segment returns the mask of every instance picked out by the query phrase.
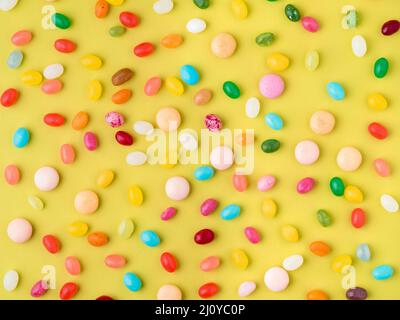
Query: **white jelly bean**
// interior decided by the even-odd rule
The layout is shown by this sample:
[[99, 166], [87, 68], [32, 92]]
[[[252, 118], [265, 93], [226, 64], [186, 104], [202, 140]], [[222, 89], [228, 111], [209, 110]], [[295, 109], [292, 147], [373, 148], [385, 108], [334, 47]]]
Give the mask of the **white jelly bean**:
[[364, 57], [367, 51], [367, 46], [366, 41], [364, 37], [360, 35], [357, 35], [353, 37], [352, 42], [352, 48], [354, 55], [358, 57]]
[[149, 122], [145, 121], [136, 121], [133, 126], [133, 130], [137, 133], [141, 135], [149, 135], [153, 133], [154, 129], [153, 125]]
[[259, 99], [255, 97], [252, 97], [248, 99], [246, 103], [246, 113], [247, 117], [251, 118], [255, 118], [258, 116], [260, 109], [260, 103]]
[[244, 297], [248, 296], [254, 292], [256, 288], [256, 283], [252, 281], [246, 281], [242, 283], [241, 283], [238, 289], [238, 294], [240, 297]]
[[17, 5], [18, 1], [19, 0], [0, 0], [0, 10], [5, 11], [9, 11], [11, 10]]
[[145, 153], [138, 151], [137, 151], [129, 153], [126, 157], [126, 160], [127, 164], [135, 166], [139, 166], [144, 164], [147, 160], [147, 156]]
[[380, 199], [381, 206], [388, 212], [390, 213], [394, 213], [398, 212], [399, 208], [399, 204], [395, 198], [390, 195], [386, 194], [383, 194]]
[[193, 18], [195, 19], [192, 19], [187, 23], [186, 28], [190, 33], [194, 33], [195, 34], [203, 32], [206, 28], [206, 23], [203, 19], [197, 18]]
[[169, 13], [173, 9], [174, 5], [174, 4], [172, 0], [159, 0], [153, 4], [153, 11], [158, 14], [160, 14], [160, 15]]
[[3, 285], [5, 290], [9, 292], [15, 290], [18, 285], [19, 281], [19, 277], [18, 273], [14, 270], [9, 270], [11, 271], [6, 272], [3, 279]]
[[48, 66], [44, 69], [43, 74], [46, 79], [56, 79], [62, 76], [64, 72], [64, 68], [63, 65], [59, 64], [53, 64]]
[[298, 254], [296, 254], [288, 257], [283, 261], [282, 265], [285, 270], [289, 271], [293, 271], [298, 269], [302, 266], [303, 262], [304, 261], [302, 256]]
[[196, 150], [198, 147], [198, 142], [197, 137], [193, 134], [189, 132], [182, 132], [179, 136], [179, 141], [184, 149], [192, 151], [192, 150]]

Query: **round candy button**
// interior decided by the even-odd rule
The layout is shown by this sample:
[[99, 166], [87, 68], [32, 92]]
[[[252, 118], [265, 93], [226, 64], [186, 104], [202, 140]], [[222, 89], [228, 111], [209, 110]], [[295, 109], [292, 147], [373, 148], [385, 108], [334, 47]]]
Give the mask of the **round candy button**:
[[337, 157], [337, 163], [340, 168], [345, 171], [354, 171], [358, 169], [362, 162], [362, 156], [359, 150], [353, 147], [344, 147], [338, 152]]
[[213, 166], [218, 170], [225, 170], [231, 167], [233, 163], [234, 156], [231, 148], [230, 148], [226, 146], [218, 146], [213, 149], [210, 155], [210, 161], [212, 165]]
[[37, 188], [42, 191], [50, 191], [54, 189], [58, 186], [59, 182], [59, 175], [56, 169], [55, 169], [51, 167], [42, 167], [36, 171], [34, 178], [34, 182]]
[[283, 92], [285, 88], [285, 84], [283, 80], [279, 75], [275, 74], [267, 74], [260, 79], [259, 84], [259, 90], [262, 95], [267, 98], [273, 99], [279, 97]]
[[310, 127], [313, 132], [317, 134], [324, 135], [328, 134], [334, 129], [335, 123], [335, 119], [334, 115], [327, 111], [318, 111], [314, 113], [313, 114], [310, 119]]
[[287, 272], [287, 271], [280, 267], [273, 267], [269, 269], [265, 273], [264, 277], [264, 281], [267, 288], [271, 290], [271, 291], [278, 292], [282, 291], [286, 289], [289, 283], [289, 276]]
[[177, 286], [173, 285], [165, 285], [159, 288], [157, 295], [157, 300], [182, 300], [182, 295], [181, 291]]
[[190, 186], [189, 182], [183, 177], [177, 176], [176, 177], [172, 177], [167, 180], [165, 187], [165, 191], [167, 196], [172, 200], [184, 200], [189, 194], [190, 190]]
[[220, 58], [227, 58], [233, 55], [236, 49], [237, 44], [235, 39], [231, 34], [227, 33], [220, 33], [216, 35], [212, 41], [211, 46], [211, 50], [214, 55]]
[[27, 241], [31, 238], [32, 234], [32, 227], [31, 223], [27, 220], [22, 218], [18, 218], [13, 220], [8, 224], [7, 231], [8, 236], [13, 242], [18, 243], [23, 243]]
[[173, 108], [167, 107], [168, 108], [163, 108], [158, 111], [156, 118], [157, 125], [158, 125], [160, 129], [166, 132], [173, 131], [177, 129], [180, 125], [181, 121], [181, 117], [179, 111]]
[[85, 215], [89, 215], [94, 213], [98, 208], [99, 204], [99, 199], [96, 193], [92, 191], [81, 191], [75, 196], [74, 205], [76, 210], [80, 213]]
[[300, 164], [309, 165], [315, 163], [318, 159], [320, 154], [318, 145], [314, 142], [310, 140], [305, 140], [298, 143], [295, 149], [295, 156], [297, 160]]

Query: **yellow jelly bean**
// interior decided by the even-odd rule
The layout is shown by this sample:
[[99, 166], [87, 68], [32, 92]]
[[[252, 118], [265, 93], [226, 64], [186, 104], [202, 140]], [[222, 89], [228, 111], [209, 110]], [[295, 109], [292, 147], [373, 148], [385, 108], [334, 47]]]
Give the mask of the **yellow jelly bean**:
[[97, 180], [97, 183], [98, 187], [105, 188], [107, 188], [113, 181], [115, 176], [113, 171], [109, 170], [104, 170], [99, 176]]
[[106, 3], [107, 1], [110, 5], [115, 6], [119, 6], [123, 4], [125, 0], [106, 0]]
[[318, 51], [313, 50], [308, 52], [305, 57], [305, 66], [307, 70], [312, 71], [316, 70], [318, 68], [320, 60]]
[[248, 15], [248, 7], [246, 1], [242, 0], [233, 0], [231, 4], [231, 8], [235, 17], [242, 20], [246, 18]]
[[37, 71], [33, 70], [29, 70], [22, 73], [21, 78], [22, 83], [26, 84], [27, 85], [39, 85], [42, 81], [43, 78], [41, 73]]
[[291, 225], [286, 225], [282, 227], [281, 230], [282, 237], [286, 240], [290, 242], [297, 242], [299, 239], [299, 233], [297, 229], [293, 226]]
[[88, 231], [89, 227], [88, 224], [85, 223], [81, 221], [76, 221], [69, 225], [68, 232], [71, 236], [77, 237], [81, 237], [85, 235]]
[[143, 193], [140, 187], [136, 186], [131, 186], [128, 191], [128, 195], [129, 199], [134, 206], [140, 206], [143, 202]]
[[388, 103], [386, 99], [382, 94], [378, 93], [374, 93], [368, 96], [368, 104], [369, 108], [370, 108], [377, 111], [384, 110], [388, 107]]
[[40, 198], [31, 195], [31, 196], [28, 197], [28, 202], [31, 206], [33, 208], [37, 210], [42, 210], [44, 208], [44, 204], [42, 200]]
[[276, 216], [278, 209], [276, 202], [274, 200], [267, 198], [268, 199], [264, 199], [262, 203], [262, 212], [265, 216], [269, 218], [273, 218]]
[[131, 219], [127, 218], [122, 220], [118, 228], [118, 233], [121, 237], [125, 239], [129, 239], [132, 235], [134, 231], [135, 227], [133, 222]]
[[344, 191], [344, 196], [346, 200], [352, 203], [359, 203], [363, 202], [364, 197], [362, 192], [359, 188], [355, 186], [349, 185], [348, 187], [347, 185]]
[[89, 84], [88, 91], [88, 98], [93, 101], [96, 101], [100, 99], [102, 95], [103, 91], [103, 87], [100, 81], [98, 80], [91, 80]]
[[81, 63], [84, 67], [88, 69], [95, 70], [100, 69], [102, 66], [102, 60], [98, 56], [91, 54], [87, 54], [81, 58]]
[[273, 53], [267, 57], [266, 64], [267, 62], [267, 67], [272, 71], [278, 72], [286, 70], [289, 66], [290, 62], [288, 57], [280, 53]]
[[234, 265], [238, 268], [242, 270], [244, 270], [248, 267], [249, 261], [247, 254], [241, 249], [234, 249], [232, 253], [232, 261]]
[[178, 96], [182, 95], [184, 92], [184, 87], [182, 81], [175, 77], [170, 76], [172, 77], [167, 77], [165, 81], [165, 86], [169, 92], [173, 95]]
[[331, 266], [333, 271], [337, 272], [338, 273], [342, 273], [344, 268], [347, 266], [351, 266], [352, 264], [352, 259], [350, 255], [347, 255], [343, 254], [345, 255], [340, 255], [336, 257], [333, 261]]

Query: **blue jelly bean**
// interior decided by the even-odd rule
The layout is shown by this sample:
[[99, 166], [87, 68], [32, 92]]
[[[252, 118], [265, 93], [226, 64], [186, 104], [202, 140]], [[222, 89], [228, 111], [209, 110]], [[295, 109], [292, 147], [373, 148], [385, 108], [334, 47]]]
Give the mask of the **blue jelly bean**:
[[198, 72], [193, 66], [189, 65], [185, 65], [181, 67], [180, 72], [182, 81], [189, 85], [194, 85], [198, 83], [200, 79], [200, 76]]
[[356, 256], [362, 261], [370, 261], [371, 257], [371, 253], [368, 244], [363, 243], [358, 246], [356, 250]]
[[272, 112], [265, 115], [265, 122], [271, 129], [276, 130], [281, 130], [283, 126], [283, 121], [281, 117], [277, 114]]
[[196, 180], [203, 181], [211, 179], [214, 175], [214, 170], [212, 167], [208, 166], [201, 166], [197, 168], [196, 167], [194, 174]]
[[140, 278], [135, 274], [130, 272], [127, 272], [124, 276], [123, 280], [124, 284], [129, 290], [134, 292], [139, 291], [142, 287], [142, 282]]
[[7, 60], [7, 64], [9, 68], [15, 69], [21, 66], [24, 56], [21, 50], [15, 50], [11, 52]]
[[13, 142], [14, 146], [18, 148], [22, 148], [26, 146], [29, 143], [30, 139], [30, 135], [29, 131], [25, 128], [18, 128], [14, 134], [13, 138]]
[[372, 271], [372, 276], [377, 280], [385, 280], [391, 278], [393, 275], [394, 271], [392, 267], [388, 265], [381, 265], [377, 267]]
[[140, 237], [143, 243], [150, 247], [155, 247], [159, 245], [160, 243], [160, 239], [159, 237], [154, 231], [150, 230], [146, 230], [141, 233]]
[[231, 220], [237, 218], [240, 214], [241, 210], [240, 206], [239, 206], [235, 204], [231, 204], [223, 208], [223, 209], [221, 212], [221, 218], [225, 220]]
[[337, 100], [343, 100], [345, 96], [345, 92], [341, 84], [340, 84], [336, 82], [329, 82], [327, 85], [327, 90], [332, 99]]

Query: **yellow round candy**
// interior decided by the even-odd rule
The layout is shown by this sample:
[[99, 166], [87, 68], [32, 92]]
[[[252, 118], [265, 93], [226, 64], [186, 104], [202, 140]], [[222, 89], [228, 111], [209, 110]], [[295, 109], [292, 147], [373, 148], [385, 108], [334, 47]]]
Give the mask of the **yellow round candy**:
[[87, 54], [81, 58], [81, 63], [84, 67], [88, 69], [95, 70], [100, 69], [102, 66], [102, 61], [98, 56], [91, 54]]
[[289, 66], [290, 62], [288, 57], [280, 53], [274, 53], [270, 55], [269, 55], [266, 60], [267, 66], [271, 71], [278, 72], [286, 70]]
[[249, 261], [247, 254], [241, 249], [234, 249], [232, 253], [232, 261], [235, 266], [239, 269], [244, 270], [248, 267]]
[[135, 206], [140, 206], [143, 202], [143, 193], [140, 187], [138, 186], [133, 186], [129, 188], [128, 192], [128, 196], [131, 203]]
[[275, 201], [269, 198], [265, 199], [264, 199], [262, 203], [262, 212], [265, 216], [269, 218], [273, 218], [276, 216], [278, 209], [277, 205]]
[[182, 81], [175, 77], [170, 76], [172, 77], [167, 77], [165, 81], [165, 86], [169, 93], [170, 92], [172, 95], [177, 96], [181, 96], [184, 92], [184, 87]]
[[231, 8], [235, 17], [242, 20], [248, 17], [248, 7], [246, 1], [242, 0], [233, 0], [231, 4]]
[[22, 83], [26, 84], [27, 85], [39, 85], [42, 81], [43, 78], [41, 73], [37, 71], [33, 70], [29, 70], [22, 73], [21, 78]]
[[129, 239], [132, 235], [135, 229], [135, 226], [132, 220], [128, 218], [122, 220], [118, 228], [118, 234], [124, 239]]
[[388, 107], [388, 103], [386, 99], [382, 94], [378, 93], [372, 93], [368, 98], [368, 104], [369, 108], [370, 108], [377, 111], [384, 110]]
[[100, 99], [102, 95], [103, 91], [103, 87], [100, 81], [98, 80], [91, 80], [88, 87], [88, 96], [89, 100], [96, 101]]
[[115, 176], [113, 171], [109, 170], [104, 170], [99, 176], [97, 180], [97, 186], [103, 188], [107, 188], [113, 181]]
[[344, 196], [346, 200], [352, 203], [359, 203], [363, 202], [364, 197], [362, 192], [358, 187], [351, 185], [347, 185], [344, 192]]
[[125, 0], [106, 0], [106, 3], [107, 1], [110, 5], [115, 6], [119, 6], [123, 4]]
[[282, 227], [281, 230], [282, 237], [286, 240], [290, 242], [297, 242], [299, 239], [299, 233], [297, 229], [293, 226], [291, 225], [286, 225]]
[[72, 223], [71, 223], [68, 228], [68, 232], [71, 236], [78, 237], [82, 237], [86, 235], [88, 231], [89, 227], [87, 223], [80, 221], [76, 221]]
[[340, 255], [336, 257], [333, 261], [331, 266], [333, 271], [337, 272], [338, 273], [342, 273], [344, 268], [347, 266], [351, 266], [352, 264], [352, 259], [350, 255], [347, 255], [343, 254], [345, 255]]

